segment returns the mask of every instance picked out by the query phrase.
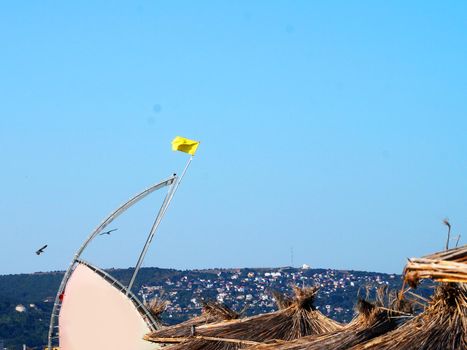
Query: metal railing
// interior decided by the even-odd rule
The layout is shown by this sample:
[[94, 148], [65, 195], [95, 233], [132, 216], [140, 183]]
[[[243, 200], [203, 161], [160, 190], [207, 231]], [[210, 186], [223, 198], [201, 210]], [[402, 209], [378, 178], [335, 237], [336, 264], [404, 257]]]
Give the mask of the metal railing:
[[151, 313], [144, 304], [138, 298], [135, 294], [130, 291], [120, 282], [115, 278], [103, 270], [97, 267], [86, 261], [80, 259], [76, 262], [86, 266], [95, 272], [114, 287], [129, 298], [132, 302], [140, 314], [142, 315], [151, 331], [154, 331], [160, 329], [162, 325], [159, 321], [155, 319]]

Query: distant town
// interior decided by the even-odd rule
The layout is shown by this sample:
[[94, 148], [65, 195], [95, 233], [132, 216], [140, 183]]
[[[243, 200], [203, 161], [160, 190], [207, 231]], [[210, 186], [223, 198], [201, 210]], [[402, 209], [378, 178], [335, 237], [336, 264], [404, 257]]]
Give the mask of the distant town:
[[[293, 286], [310, 286], [319, 285], [320, 289], [316, 301], [316, 308], [326, 315], [341, 322], [349, 322], [354, 315], [354, 307], [358, 297], [372, 297], [378, 286], [385, 285], [392, 289], [399, 289], [401, 285], [401, 275], [369, 272], [311, 268], [307, 264], [299, 268], [286, 267], [276, 268], [245, 268], [237, 269], [179, 270], [154, 268], [143, 268], [136, 282], [134, 290], [141, 300], [148, 302], [155, 297], [166, 300], [168, 304], [166, 311], [160, 316], [165, 324], [174, 324], [200, 314], [203, 302], [216, 300], [247, 316], [273, 311], [277, 309], [273, 295], [273, 291], [286, 295], [291, 295]], [[32, 348], [41, 349], [46, 342], [46, 337], [54, 296], [64, 272], [48, 272], [42, 273], [0, 276], [0, 345], [10, 350], [22, 349], [23, 343]], [[108, 272], [123, 283], [127, 284], [134, 269], [109, 269]], [[423, 286], [418, 292], [427, 296], [432, 289]]]
[[363, 298], [368, 291], [370, 293], [383, 284], [391, 288], [399, 288], [401, 280], [399, 275], [371, 273], [367, 272], [312, 269], [305, 264], [300, 268], [254, 269], [226, 269], [195, 271], [190, 271], [184, 274], [169, 277], [157, 283], [143, 284], [140, 289], [139, 294], [143, 300], [150, 300], [155, 297], [166, 299], [169, 303], [163, 318], [167, 323], [183, 320], [200, 313], [203, 300], [215, 300], [225, 304], [237, 311], [245, 310], [247, 315], [269, 312], [277, 309], [272, 291], [276, 291], [286, 295], [292, 293], [292, 286], [307, 286], [320, 285], [320, 290], [316, 303], [316, 307], [327, 316], [342, 322], [349, 322], [354, 314], [354, 304], [359, 293]]

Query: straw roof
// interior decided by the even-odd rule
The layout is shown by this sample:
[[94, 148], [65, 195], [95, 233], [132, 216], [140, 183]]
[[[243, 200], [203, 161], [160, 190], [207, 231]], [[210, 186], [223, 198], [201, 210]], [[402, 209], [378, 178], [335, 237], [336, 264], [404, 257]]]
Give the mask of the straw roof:
[[425, 256], [423, 258], [429, 259], [440, 260], [451, 261], [461, 263], [467, 263], [467, 245], [464, 245], [464, 246], [453, 248]]
[[192, 328], [206, 324], [223, 321], [231, 320], [239, 318], [239, 314], [227, 307], [226, 305], [210, 301], [203, 303], [203, 307], [201, 315], [192, 318], [182, 323], [160, 329], [146, 336], [147, 340], [158, 342], [171, 342], [170, 338], [176, 339], [190, 336], [192, 332]]
[[358, 345], [350, 349], [353, 350], [370, 350], [374, 349], [381, 350], [435, 350], [442, 349], [459, 350], [467, 349], [467, 289], [465, 284], [445, 284], [438, 286], [426, 310], [422, 313], [406, 323], [398, 329], [363, 344]]
[[161, 298], [155, 297], [152, 299], [147, 303], [145, 303], [146, 308], [147, 308], [155, 320], [162, 324], [161, 314], [165, 311], [169, 303], [167, 300]]
[[[193, 336], [182, 339], [180, 344], [170, 346], [168, 350], [188, 349], [193, 350], [201, 349], [208, 350], [231, 350], [238, 349], [264, 341], [275, 339], [291, 340], [314, 334], [322, 334], [343, 328], [340, 324], [326, 317], [314, 308], [314, 302], [318, 288], [294, 288], [295, 296], [289, 306], [275, 312], [250, 317], [242, 319], [205, 325], [197, 327]], [[159, 341], [151, 335], [144, 338], [153, 341]]]
[[[405, 312], [397, 312], [383, 306], [386, 303], [382, 296], [387, 295], [383, 289], [379, 289], [378, 300], [374, 303], [361, 299], [358, 302], [356, 307], [358, 314], [351, 322], [341, 329], [321, 335], [308, 336], [291, 342], [275, 342], [249, 347], [248, 350], [342, 350], [390, 331], [396, 328], [398, 324], [397, 320], [391, 316], [398, 314], [405, 314]], [[398, 306], [406, 308], [408, 305], [400, 302]]]
[[405, 279], [411, 287], [415, 287], [421, 279], [432, 279], [439, 282], [456, 282], [467, 283], [467, 264], [441, 260], [434, 260], [419, 258], [415, 259], [411, 259], [406, 266]]
[[439, 282], [458, 282], [467, 283], [467, 245], [464, 246], [429, 255], [422, 258], [411, 258], [404, 269], [405, 280], [410, 286], [415, 287], [421, 279], [432, 279]]

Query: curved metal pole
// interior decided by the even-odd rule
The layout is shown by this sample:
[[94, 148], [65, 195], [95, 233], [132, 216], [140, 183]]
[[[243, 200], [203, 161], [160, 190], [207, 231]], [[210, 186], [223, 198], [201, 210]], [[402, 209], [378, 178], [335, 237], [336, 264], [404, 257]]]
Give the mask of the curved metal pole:
[[57, 312], [58, 305], [60, 304], [60, 296], [63, 292], [66, 284], [73, 270], [74, 265], [79, 259], [83, 252], [89, 244], [102, 230], [130, 207], [150, 194], [159, 189], [173, 184], [177, 182], [177, 177], [174, 173], [174, 175], [148, 188], [134, 196], [114, 211], [94, 229], [86, 240], [81, 246], [75, 254], [73, 259], [65, 273], [56, 295], [49, 325], [48, 340], [48, 348], [51, 349], [53, 332], [55, 321], [58, 315]]
[[149, 233], [147, 240], [139, 257], [136, 265], [135, 270], [132, 276], [127, 289], [127, 295], [129, 294], [132, 288], [137, 275], [140, 269], [148, 249], [150, 245], [158, 227], [168, 208], [172, 199], [180, 184], [190, 164], [193, 159], [192, 155], [187, 162], [183, 171], [179, 179], [174, 182], [165, 198], [163, 203], [153, 224]]

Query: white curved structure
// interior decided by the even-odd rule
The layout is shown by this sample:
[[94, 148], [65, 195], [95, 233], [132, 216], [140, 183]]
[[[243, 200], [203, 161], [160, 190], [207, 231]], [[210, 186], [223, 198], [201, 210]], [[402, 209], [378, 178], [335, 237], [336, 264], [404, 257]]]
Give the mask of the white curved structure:
[[79, 263], [70, 276], [63, 295], [59, 318], [60, 350], [100, 350], [104, 349], [121, 350], [155, 350], [155, 345], [143, 340], [143, 336], [151, 331], [148, 325], [133, 302], [117, 285], [113, 285], [95, 271], [83, 263]]
[[[160, 326], [131, 292], [132, 287], [148, 248], [163, 217], [192, 159], [190, 158], [180, 178], [174, 175], [150, 187], [139, 193], [120, 206], [97, 226], [77, 251], [68, 268], [62, 280], [56, 295], [50, 321], [48, 337], [48, 349], [59, 342], [60, 350], [155, 350], [154, 344], [143, 341], [142, 337]], [[99, 234], [102, 230], [132, 206], [152, 193], [167, 186], [168, 191], [148, 235], [147, 240], [138, 259], [135, 269], [128, 286], [124, 286], [103, 271], [87, 263], [80, 260], [80, 256], [89, 245]]]

